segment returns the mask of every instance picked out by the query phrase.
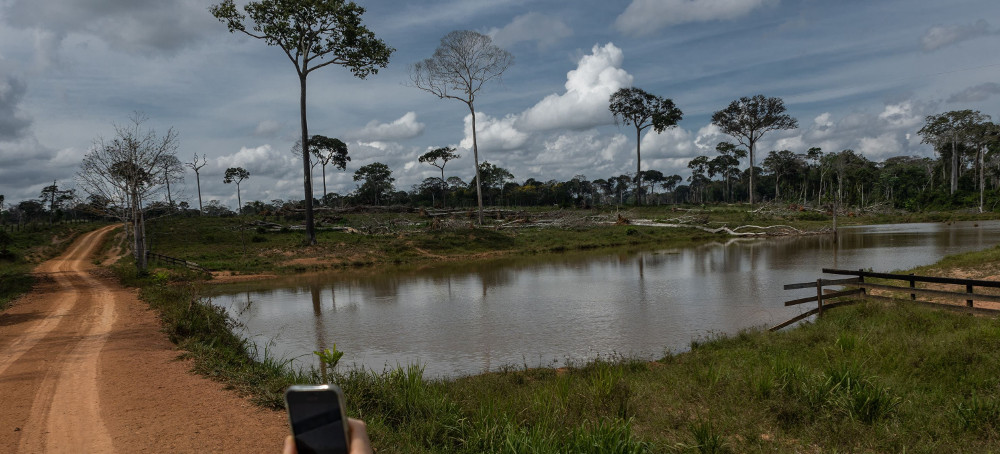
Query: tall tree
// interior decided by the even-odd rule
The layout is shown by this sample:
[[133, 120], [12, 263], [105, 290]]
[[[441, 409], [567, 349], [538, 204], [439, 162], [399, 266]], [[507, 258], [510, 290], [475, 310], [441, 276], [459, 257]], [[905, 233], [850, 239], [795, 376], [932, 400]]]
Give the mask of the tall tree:
[[641, 204], [640, 196], [642, 185], [641, 156], [640, 150], [641, 132], [645, 129], [651, 127], [658, 133], [676, 125], [682, 118], [682, 112], [674, 104], [672, 100], [653, 95], [639, 88], [633, 87], [629, 88], [622, 88], [611, 95], [609, 102], [609, 109], [617, 121], [627, 125], [633, 125], [636, 130], [637, 174], [636, 172], [637, 204]]
[[[474, 183], [479, 187], [485, 187], [489, 192], [494, 193], [498, 192], [502, 195], [503, 189], [506, 183], [513, 180], [514, 176], [509, 170], [495, 165], [485, 160], [480, 166], [474, 178]], [[493, 203], [496, 204], [495, 193]], [[482, 180], [481, 185], [479, 179], [481, 178]]]
[[764, 169], [770, 172], [775, 178], [775, 200], [780, 199], [780, 186], [783, 177], [789, 176], [793, 176], [802, 172], [804, 162], [792, 152], [788, 150], [784, 150], [776, 151], [772, 150], [764, 160], [762, 164]]
[[49, 203], [49, 211], [54, 216], [55, 212], [66, 202], [72, 200], [75, 196], [75, 190], [71, 189], [60, 189], [56, 180], [53, 184], [45, 187], [40, 191], [40, 199]]
[[766, 97], [761, 94], [751, 97], [743, 97], [730, 103], [725, 109], [715, 112], [712, 117], [712, 123], [719, 127], [723, 132], [733, 137], [742, 145], [747, 148], [750, 160], [749, 173], [749, 202], [752, 207], [754, 200], [754, 181], [753, 177], [755, 161], [754, 156], [755, 146], [758, 140], [769, 131], [798, 128], [797, 121], [785, 113], [786, 109], [782, 99], [777, 97]]
[[247, 170], [241, 167], [231, 167], [225, 171], [223, 183], [228, 184], [233, 183], [237, 184], [238, 205], [237, 213], [242, 213], [243, 207], [241, 202], [240, 187], [241, 182], [249, 178], [250, 174]]
[[478, 223], [483, 223], [483, 204], [476, 125], [476, 113], [474, 105], [477, 95], [486, 83], [499, 78], [513, 62], [512, 54], [496, 45], [489, 36], [470, 30], [451, 31], [442, 38], [439, 46], [431, 57], [413, 65], [410, 72], [410, 77], [413, 85], [442, 99], [455, 99], [466, 104], [470, 112], [474, 161], [477, 179]]
[[203, 209], [202, 198], [200, 188], [200, 169], [204, 167], [207, 163], [207, 155], [203, 154], [200, 161], [196, 152], [193, 157], [193, 161], [189, 163], [184, 164], [196, 172], [196, 178], [199, 202], [199, 211], [202, 215], [204, 211]]
[[710, 159], [706, 156], [699, 156], [689, 161], [688, 166], [692, 172], [688, 179], [691, 189], [695, 193], [698, 203], [705, 203], [704, 190], [710, 180], [706, 175], [710, 168]]
[[733, 179], [739, 175], [739, 161], [747, 156], [747, 151], [729, 142], [719, 142], [716, 147], [716, 151], [720, 154], [709, 162], [709, 177], [719, 174], [723, 177], [727, 194], [726, 198], [731, 201], [734, 199], [733, 194]]
[[449, 161], [460, 158], [461, 156], [455, 153], [455, 148], [451, 147], [442, 147], [429, 151], [418, 158], [419, 162], [429, 164], [440, 169], [442, 182], [445, 181], [444, 172], [444, 168]]
[[988, 115], [984, 115], [985, 120], [974, 126], [970, 132], [971, 140], [976, 149], [977, 153], [976, 163], [978, 171], [979, 203], [978, 209], [981, 214], [984, 209], [985, 166], [985, 156], [990, 146], [1000, 143], [1000, 126], [990, 121]]
[[357, 190], [359, 197], [363, 199], [370, 199], [374, 205], [378, 205], [380, 200], [387, 200], [393, 190], [393, 183], [395, 180], [392, 176], [392, 171], [388, 166], [382, 163], [377, 162], [360, 167], [353, 176], [354, 181], [364, 181]]
[[[300, 83], [300, 113], [304, 193], [306, 213], [306, 242], [315, 245], [316, 240], [312, 202], [313, 198], [306, 107], [307, 77], [311, 72], [332, 64], [346, 67], [357, 77], [363, 79], [385, 67], [393, 50], [360, 22], [365, 9], [351, 1], [341, 0], [267, 0], [253, 1], [244, 6], [247, 16], [239, 12], [233, 0], [224, 0], [210, 8], [210, 12], [228, 27], [230, 32], [241, 32], [249, 36], [280, 47], [295, 67]], [[248, 14], [252, 25], [246, 22]]]
[[330, 164], [341, 170], [346, 170], [346, 165], [351, 159], [348, 153], [347, 145], [339, 139], [326, 137], [321, 135], [313, 135], [309, 142], [310, 151], [316, 158], [322, 169], [323, 193], [321, 200], [325, 200], [327, 192], [325, 176], [325, 167]]
[[440, 186], [442, 194], [442, 206], [445, 205], [447, 186], [444, 174], [444, 168], [449, 161], [462, 157], [455, 153], [455, 148], [451, 147], [440, 147], [427, 152], [420, 156], [417, 160], [422, 163], [427, 163], [440, 169], [441, 175], [440, 180], [442, 184]]
[[970, 110], [961, 110], [959, 111], [951, 111], [938, 115], [930, 115], [925, 118], [925, 124], [917, 133], [923, 137], [922, 142], [930, 144], [945, 157], [946, 151], [942, 148], [947, 144], [951, 144], [950, 161], [950, 194], [954, 194], [958, 187], [959, 173], [962, 165], [958, 145], [967, 142], [973, 133], [975, 126], [990, 119], [978, 111]]
[[817, 199], [816, 203], [818, 207], [822, 202], [824, 180], [827, 167], [823, 165], [823, 159], [824, 153], [820, 147], [810, 147], [806, 153], [806, 158], [810, 161], [812, 161], [811, 167], [818, 169], [819, 177], [819, 185], [817, 191]]
[[116, 216], [126, 225], [130, 224], [136, 268], [142, 273], [146, 270], [146, 246], [144, 230], [143, 202], [159, 188], [159, 180], [155, 176], [164, 155], [175, 155], [177, 146], [177, 134], [170, 128], [163, 137], [143, 125], [148, 118], [138, 112], [133, 114], [126, 125], [114, 125], [115, 137], [111, 139], [98, 138], [94, 143], [92, 150], [85, 155], [78, 176], [79, 186], [93, 197], [111, 201], [107, 204], [108, 214]]

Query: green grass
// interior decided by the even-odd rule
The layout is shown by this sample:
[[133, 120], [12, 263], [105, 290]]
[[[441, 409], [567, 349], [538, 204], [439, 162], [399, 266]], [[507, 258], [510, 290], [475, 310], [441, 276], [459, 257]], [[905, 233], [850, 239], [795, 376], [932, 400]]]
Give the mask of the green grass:
[[[819, 321], [778, 333], [754, 331], [693, 343], [692, 350], [650, 362], [627, 358], [602, 359], [563, 370], [506, 367], [499, 371], [451, 380], [426, 379], [418, 366], [371, 370], [338, 370], [332, 379], [345, 390], [350, 415], [364, 419], [379, 452], [751, 452], [764, 451], [791, 452], [987, 452], [1000, 442], [1000, 356], [1000, 325], [996, 320], [908, 305], [868, 302], [829, 311]], [[254, 350], [251, 343], [234, 335], [223, 310], [197, 297], [197, 286], [167, 283], [167, 276], [155, 274], [142, 279], [144, 299], [161, 311], [167, 333], [194, 358], [196, 371], [226, 383], [264, 407], [281, 408], [280, 392], [291, 383], [319, 382], [318, 373]]]
[[902, 304], [865, 303], [829, 311], [820, 321], [778, 334], [752, 331], [696, 344], [694, 350], [650, 362], [631, 359], [599, 360], [563, 372], [547, 369], [512, 369], [453, 380], [424, 380], [414, 368], [379, 371], [346, 371], [337, 380], [347, 393], [351, 413], [367, 420], [376, 446], [383, 452], [523, 452], [530, 447], [532, 452], [836, 452], [986, 452], [996, 446], [1000, 424], [1000, 358], [992, 354], [1000, 344], [1000, 326], [995, 319], [973, 317]]
[[[542, 254], [607, 248], [668, 247], [703, 242], [724, 237], [696, 230], [624, 225], [591, 225], [584, 227], [499, 229], [492, 227], [473, 228], [470, 223], [458, 222], [459, 227], [434, 228], [432, 220], [413, 214], [378, 214], [344, 214], [331, 226], [356, 228], [362, 234], [319, 230], [317, 234], [318, 244], [311, 246], [303, 246], [304, 233], [299, 230], [268, 231], [247, 225], [258, 218], [167, 217], [149, 221], [147, 229], [152, 251], [196, 262], [210, 269], [252, 273], [270, 272], [291, 273], [318, 269], [419, 264], [443, 260], [464, 261], [494, 258], [500, 256]], [[709, 227], [745, 225], [788, 225], [807, 230], [827, 229], [831, 224], [829, 216], [814, 212], [783, 211], [771, 214], [749, 213], [747, 206], [691, 207], [678, 212], [667, 206], [631, 208], [621, 213], [631, 218], [665, 221], [680, 217], [693, 218]], [[995, 213], [978, 214], [961, 212], [939, 213], [897, 213], [885, 215], [841, 216], [839, 225], [930, 221], [939, 222], [963, 219], [986, 219], [998, 217]], [[582, 217], [596, 215], [613, 215], [616, 211], [610, 210], [555, 210], [549, 214]], [[535, 214], [546, 210], [530, 209]]]
[[[651, 362], [628, 358], [606, 358], [562, 370], [507, 367], [495, 372], [450, 380], [426, 379], [418, 366], [372, 370], [338, 370], [333, 379], [345, 390], [349, 414], [366, 420], [374, 445], [382, 452], [625, 452], [990, 452], [1000, 443], [1000, 326], [996, 319], [970, 316], [900, 303], [867, 302], [827, 311], [820, 320], [780, 332], [744, 331], [737, 334], [693, 342], [691, 350]], [[281, 408], [280, 392], [291, 383], [320, 381], [317, 372], [254, 350], [251, 343], [232, 334], [232, 322], [200, 296], [198, 287], [183, 276], [155, 273], [139, 280], [143, 297], [162, 312], [166, 332], [195, 359], [195, 370], [224, 382], [266, 407]], [[628, 242], [630, 237], [659, 234], [625, 227], [569, 233], [560, 241], [558, 232], [516, 234], [479, 229], [443, 234], [440, 244], [422, 243], [419, 231], [402, 240], [442, 254], [460, 254], [514, 244], [524, 253], [572, 245]], [[993, 266], [1000, 261], [1000, 248], [947, 258], [941, 264]], [[359, 248], [400, 248], [395, 253], [404, 257], [408, 249], [382, 236], [386, 246], [373, 245], [370, 238], [356, 235], [336, 238]], [[301, 233], [279, 234], [269, 235], [267, 242], [294, 245]], [[320, 246], [336, 237], [323, 235]]]
[[[273, 232], [239, 228], [251, 219], [197, 217], [164, 218], [148, 223], [147, 232], [151, 239], [151, 249], [155, 252], [192, 261], [212, 270], [228, 270], [246, 273], [272, 272], [285, 273], [327, 268], [417, 264], [443, 260], [474, 260], [513, 255], [538, 254], [568, 251], [642, 246], [659, 247], [704, 241], [722, 237], [694, 230], [633, 226], [602, 225], [585, 228], [531, 228], [512, 230], [464, 227], [451, 229], [433, 229], [429, 220], [410, 214], [404, 215], [379, 215], [380, 220], [358, 215], [345, 215], [342, 225], [376, 233], [364, 234], [328, 231], [319, 231], [317, 237], [318, 245], [303, 246], [304, 233], [292, 230]], [[391, 224], [397, 225], [392, 232], [380, 232], [370, 226]]]

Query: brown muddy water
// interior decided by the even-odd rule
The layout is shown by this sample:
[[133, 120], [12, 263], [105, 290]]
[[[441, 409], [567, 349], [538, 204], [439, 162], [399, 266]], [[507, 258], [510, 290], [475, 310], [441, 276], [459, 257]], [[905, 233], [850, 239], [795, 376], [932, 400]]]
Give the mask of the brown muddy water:
[[428, 377], [451, 377], [479, 373], [504, 367], [558, 367], [602, 357], [629, 356], [650, 359], [689, 348], [691, 341], [751, 328], [775, 325], [810, 308], [782, 306], [784, 300], [808, 296], [815, 290], [782, 291], [783, 284], [815, 281], [823, 268], [870, 269], [886, 272], [934, 263], [947, 255], [990, 247], [1000, 242], [1000, 221], [905, 224], [842, 228], [838, 245], [831, 235], [733, 240], [675, 249], [588, 253], [570, 253], [541, 257], [526, 257], [458, 265], [446, 264], [415, 270], [342, 271], [223, 286], [213, 302], [224, 307], [262, 351], [273, 357], [290, 358], [303, 368], [318, 364], [313, 351], [334, 346], [346, 353], [339, 367], [362, 367], [377, 370], [398, 365], [420, 364]]

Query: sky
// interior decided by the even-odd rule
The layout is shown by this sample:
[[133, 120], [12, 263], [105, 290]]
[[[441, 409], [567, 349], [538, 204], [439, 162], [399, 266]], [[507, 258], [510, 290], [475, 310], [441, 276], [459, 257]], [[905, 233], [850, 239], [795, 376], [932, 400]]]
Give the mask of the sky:
[[[395, 50], [387, 67], [362, 81], [335, 64], [312, 73], [308, 79], [309, 132], [344, 139], [352, 159], [345, 171], [327, 168], [327, 190], [344, 194], [355, 190], [354, 171], [376, 161], [391, 167], [397, 190], [408, 190], [426, 178], [441, 175], [437, 168], [417, 162], [420, 155], [439, 146], [455, 146], [462, 157], [447, 164], [444, 174], [470, 181], [474, 174], [469, 110], [461, 101], [442, 100], [411, 85], [408, 71], [414, 63], [430, 57], [444, 35], [453, 30], [475, 30], [514, 54], [514, 62], [499, 82], [486, 86], [476, 100], [480, 158], [510, 170], [517, 181], [609, 177], [636, 171], [635, 128], [615, 125], [607, 100], [616, 89], [634, 86], [674, 101], [684, 114], [678, 126], [658, 134], [649, 130], [642, 136], [642, 168], [688, 176], [687, 162], [700, 155], [715, 156], [715, 144], [727, 138], [711, 125], [711, 115], [739, 97], [758, 94], [782, 98], [799, 129], [768, 133], [759, 145], [759, 156], [784, 148], [800, 154], [815, 145], [830, 153], [850, 148], [876, 161], [897, 155], [934, 156], [917, 134], [927, 115], [971, 108], [1000, 119], [1000, 3], [995, 0], [633, 0], [629, 1], [421, 0], [398, 2], [363, 0], [363, 23]], [[225, 168], [240, 166], [252, 174], [241, 186], [243, 200], [302, 200], [302, 163], [291, 151], [299, 132], [299, 87], [294, 68], [280, 49], [241, 34], [232, 34], [208, 12], [213, 0], [0, 0], [0, 191], [9, 203], [38, 197], [43, 186], [74, 187], [81, 160], [99, 138], [113, 138], [115, 124], [125, 124], [134, 111], [149, 117], [145, 125], [162, 134], [172, 127], [179, 136], [177, 156], [184, 163], [204, 154], [209, 161], [200, 173], [203, 198], [236, 207], [235, 187], [222, 183]], [[198, 206], [194, 172], [187, 172], [184, 183], [172, 185], [174, 196]], [[314, 173], [316, 198], [322, 194], [319, 166]]]

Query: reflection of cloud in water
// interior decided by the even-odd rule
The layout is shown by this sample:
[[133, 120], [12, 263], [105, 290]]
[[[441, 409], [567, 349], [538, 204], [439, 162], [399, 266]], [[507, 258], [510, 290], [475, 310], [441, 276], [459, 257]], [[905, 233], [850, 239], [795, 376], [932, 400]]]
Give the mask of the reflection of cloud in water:
[[[930, 225], [842, 229], [839, 245], [830, 235], [728, 240], [693, 247], [646, 251], [568, 253], [544, 257], [536, 256], [460, 264], [447, 263], [423, 269], [341, 271], [244, 284], [239, 295], [230, 297], [229, 312], [255, 333], [279, 333], [273, 349], [279, 356], [294, 357], [336, 344], [345, 354], [344, 364], [356, 362], [378, 370], [386, 364], [421, 362], [430, 375], [473, 373], [508, 364], [537, 366], [579, 361], [614, 352], [656, 358], [666, 350], [685, 350], [692, 339], [715, 333], [732, 333], [747, 327], [774, 324], [802, 312], [802, 307], [783, 308], [782, 301], [805, 295], [781, 290], [782, 284], [815, 280], [823, 267], [894, 269], [933, 262], [945, 254], [992, 245], [1000, 236], [1000, 223], [979, 223], [983, 227]], [[252, 304], [244, 303], [249, 291]]]

